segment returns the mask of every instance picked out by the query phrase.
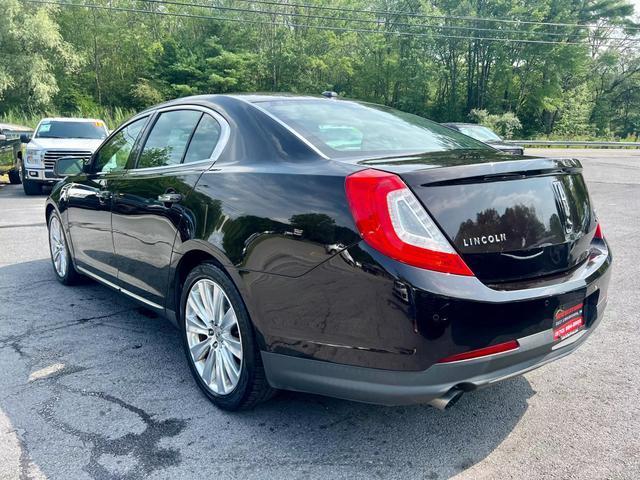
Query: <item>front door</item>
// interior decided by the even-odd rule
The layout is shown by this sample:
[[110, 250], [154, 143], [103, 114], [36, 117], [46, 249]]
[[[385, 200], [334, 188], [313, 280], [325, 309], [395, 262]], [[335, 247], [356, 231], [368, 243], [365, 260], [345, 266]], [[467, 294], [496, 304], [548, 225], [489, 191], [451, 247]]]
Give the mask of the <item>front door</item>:
[[159, 111], [155, 116], [135, 164], [112, 188], [114, 194], [113, 217], [113, 236], [118, 265], [118, 279], [121, 286], [156, 308], [163, 308], [168, 280], [169, 266], [176, 234], [185, 215], [184, 202], [205, 169], [209, 168], [213, 162], [213, 152], [220, 136], [221, 124], [211, 115], [198, 107], [182, 107]]
[[115, 284], [117, 277], [117, 267], [115, 263], [111, 224], [111, 214], [113, 194], [111, 185], [125, 175], [125, 167], [138, 137], [149, 117], [144, 117], [135, 120], [122, 128], [101, 146], [93, 157], [89, 173], [78, 177], [66, 190], [68, 223], [76, 263], [80, 268]]

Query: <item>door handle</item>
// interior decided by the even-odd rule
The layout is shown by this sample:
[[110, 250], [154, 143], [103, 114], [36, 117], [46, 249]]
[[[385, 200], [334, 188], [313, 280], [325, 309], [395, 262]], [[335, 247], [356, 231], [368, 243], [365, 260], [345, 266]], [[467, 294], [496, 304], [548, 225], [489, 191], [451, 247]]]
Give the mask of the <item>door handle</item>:
[[102, 191], [97, 192], [96, 197], [97, 195], [98, 200], [103, 202], [108, 200], [111, 199], [112, 195], [112, 192], [104, 190], [100, 190]]
[[165, 193], [164, 194], [158, 195], [157, 199], [161, 202], [166, 203], [177, 203], [181, 201], [182, 199], [182, 195], [178, 193]]

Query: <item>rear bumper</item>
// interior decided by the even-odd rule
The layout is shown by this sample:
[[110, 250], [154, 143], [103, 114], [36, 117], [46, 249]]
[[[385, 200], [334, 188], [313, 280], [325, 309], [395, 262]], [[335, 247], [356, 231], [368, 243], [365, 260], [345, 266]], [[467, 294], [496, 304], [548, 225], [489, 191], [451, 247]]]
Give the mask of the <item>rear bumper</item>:
[[321, 361], [266, 352], [261, 353], [269, 383], [276, 388], [319, 394], [355, 401], [386, 405], [397, 405], [425, 403], [442, 396], [454, 388], [468, 391], [484, 387], [499, 381], [522, 374], [572, 353], [589, 337], [601, 320], [606, 304], [606, 297], [592, 307], [591, 322], [586, 329], [560, 342], [553, 342], [553, 329], [546, 330], [518, 339], [520, 346], [517, 350], [479, 358], [443, 364], [436, 364], [423, 371], [414, 372], [377, 369]]
[[576, 269], [556, 277], [491, 287], [470, 276], [451, 275], [415, 268], [390, 259], [370, 248], [363, 242], [340, 253], [301, 277], [270, 276], [267, 283], [261, 274], [247, 274], [244, 281], [252, 286], [249, 297], [262, 351], [343, 365], [401, 372], [424, 372], [444, 358], [518, 339], [526, 338], [552, 329], [556, 311], [584, 301], [589, 306], [587, 324], [591, 329], [598, 305], [607, 298], [612, 259], [606, 243], [594, 244], [590, 258]]

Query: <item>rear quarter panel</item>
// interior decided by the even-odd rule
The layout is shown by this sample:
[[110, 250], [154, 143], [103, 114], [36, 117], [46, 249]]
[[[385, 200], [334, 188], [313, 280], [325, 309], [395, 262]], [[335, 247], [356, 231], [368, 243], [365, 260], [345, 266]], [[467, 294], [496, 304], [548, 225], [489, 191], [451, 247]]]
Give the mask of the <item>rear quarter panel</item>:
[[[183, 240], [190, 237], [204, 240], [221, 252], [231, 265], [240, 269], [296, 277], [304, 274], [331, 256], [359, 239], [348, 208], [344, 190], [344, 173], [342, 167], [332, 172], [326, 164], [292, 168], [253, 168], [229, 166], [220, 166], [204, 173], [189, 200], [188, 208], [191, 214], [187, 216], [193, 223], [183, 228]], [[323, 166], [328, 172], [315, 174], [307, 172], [319, 171]]]

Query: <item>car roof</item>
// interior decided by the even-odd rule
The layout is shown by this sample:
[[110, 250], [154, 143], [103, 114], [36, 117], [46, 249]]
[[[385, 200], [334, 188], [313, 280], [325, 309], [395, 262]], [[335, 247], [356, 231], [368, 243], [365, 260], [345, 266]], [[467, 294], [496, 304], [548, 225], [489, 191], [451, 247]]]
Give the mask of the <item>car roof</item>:
[[207, 94], [183, 97], [166, 101], [148, 108], [140, 112], [136, 116], [146, 112], [175, 105], [204, 104], [214, 104], [219, 100], [225, 98], [230, 98], [252, 103], [256, 103], [268, 101], [277, 101], [316, 100], [320, 99], [329, 100], [355, 101], [350, 99], [336, 97], [330, 98], [322, 95], [302, 94], [280, 93], [272, 93], [266, 92], [264, 93], [242, 93], [220, 94]]
[[442, 125], [447, 126], [470, 126], [480, 127], [484, 126], [476, 123], [452, 122], [444, 122], [446, 123], [442, 123]]
[[[321, 95], [299, 94], [275, 93], [253, 93], [249, 94], [233, 94], [227, 96], [240, 99], [254, 103], [269, 101], [303, 100], [313, 100], [324, 99], [329, 100], [330, 98]], [[333, 97], [333, 99], [340, 99], [337, 97]]]
[[183, 105], [195, 105], [212, 106], [217, 104], [224, 99], [231, 99], [242, 102], [255, 103], [270, 101], [284, 101], [315, 100], [352, 101], [357, 101], [357, 100], [335, 97], [330, 98], [322, 95], [282, 93], [241, 93], [219, 94], [206, 94], [183, 97], [166, 101], [162, 103], [154, 105], [143, 110], [132, 116], [130, 120], [141, 117], [148, 114], [153, 111], [164, 108]]

